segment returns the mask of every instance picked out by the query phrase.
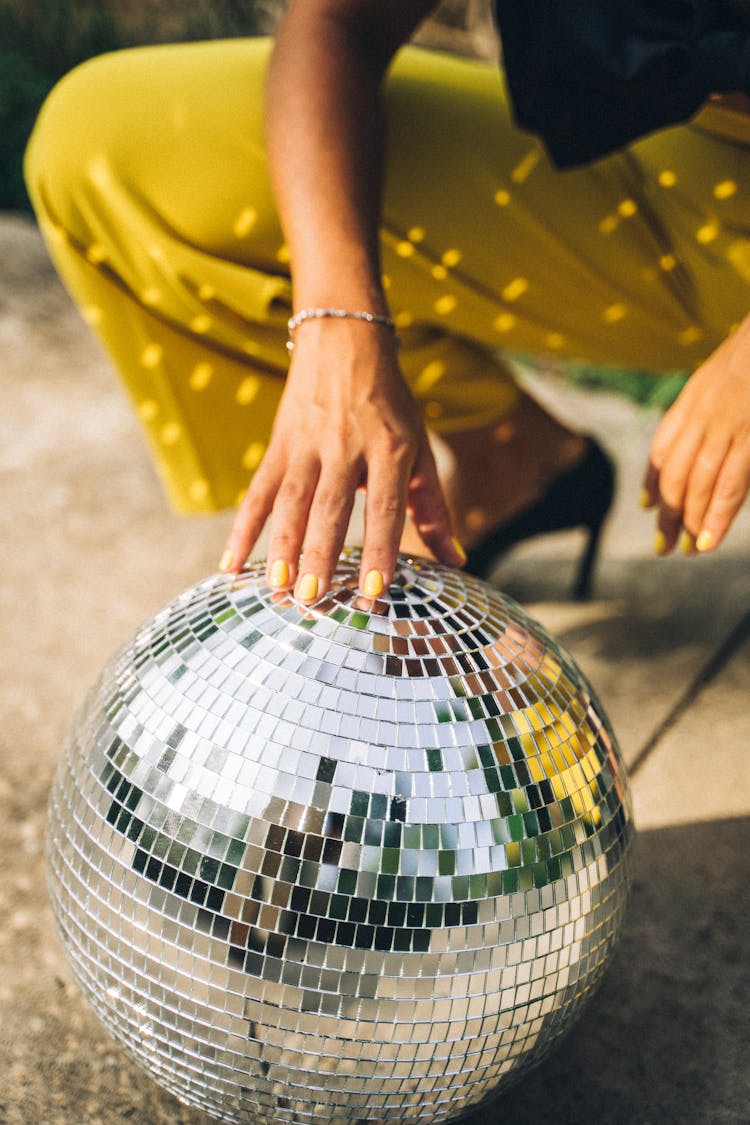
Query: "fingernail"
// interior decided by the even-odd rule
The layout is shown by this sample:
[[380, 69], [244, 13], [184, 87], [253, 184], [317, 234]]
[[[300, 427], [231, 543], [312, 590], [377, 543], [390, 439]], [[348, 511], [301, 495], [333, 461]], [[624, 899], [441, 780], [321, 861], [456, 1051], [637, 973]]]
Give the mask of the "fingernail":
[[314, 574], [308, 573], [303, 576], [300, 580], [297, 591], [298, 598], [303, 601], [311, 601], [317, 596], [318, 590], [318, 579]]
[[694, 541], [692, 536], [687, 531], [683, 531], [680, 538], [680, 548], [682, 552], [687, 555], [692, 555], [694, 548]]
[[221, 571], [226, 571], [231, 567], [234, 561], [234, 553], [229, 549], [225, 549], [218, 564], [218, 569]]
[[377, 597], [382, 593], [384, 586], [384, 581], [383, 576], [379, 570], [373, 569], [366, 574], [363, 587], [364, 594], [369, 597]]
[[286, 561], [282, 559], [276, 559], [271, 566], [269, 574], [269, 581], [272, 588], [279, 588], [287, 586], [289, 582], [289, 567]]
[[704, 552], [711, 549], [713, 541], [712, 533], [709, 530], [703, 529], [697, 537], [695, 545], [698, 552]]
[[642, 488], [639, 495], [639, 504], [641, 508], [646, 509], [650, 508], [651, 500], [650, 495], [648, 491], [644, 488]]
[[665, 534], [661, 530], [657, 530], [655, 534], [653, 547], [654, 551], [657, 555], [663, 555], [666, 551], [667, 542]]
[[461, 559], [462, 563], [466, 563], [467, 559], [466, 551], [461, 543], [456, 537], [452, 537], [451, 541], [454, 549]]

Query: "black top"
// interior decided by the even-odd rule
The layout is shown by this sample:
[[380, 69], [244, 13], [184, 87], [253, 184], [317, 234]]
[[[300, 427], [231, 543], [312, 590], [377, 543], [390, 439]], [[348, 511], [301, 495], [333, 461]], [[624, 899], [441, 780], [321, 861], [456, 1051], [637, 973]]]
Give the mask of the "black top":
[[558, 167], [572, 167], [602, 156], [649, 132], [690, 118], [711, 93], [741, 91], [750, 94], [750, 26], [722, 0], [494, 0], [502, 43], [504, 66], [515, 119], [519, 126], [539, 135]]

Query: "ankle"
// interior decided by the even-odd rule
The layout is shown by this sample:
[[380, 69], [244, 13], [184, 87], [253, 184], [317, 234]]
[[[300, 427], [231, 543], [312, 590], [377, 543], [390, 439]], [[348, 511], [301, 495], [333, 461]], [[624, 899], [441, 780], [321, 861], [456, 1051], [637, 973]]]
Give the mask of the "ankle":
[[558, 476], [572, 468], [585, 454], [588, 444], [586, 437], [569, 429], [524, 394], [516, 410], [502, 421], [471, 431], [441, 435], [436, 444], [436, 457], [458, 537], [468, 547], [539, 499]]

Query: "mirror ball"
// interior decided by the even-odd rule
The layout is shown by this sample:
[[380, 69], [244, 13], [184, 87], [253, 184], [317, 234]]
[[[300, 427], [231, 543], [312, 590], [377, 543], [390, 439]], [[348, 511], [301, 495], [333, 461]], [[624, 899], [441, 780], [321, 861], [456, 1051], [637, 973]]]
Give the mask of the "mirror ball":
[[379, 599], [358, 591], [359, 553], [343, 553], [330, 591], [309, 607], [265, 585], [263, 562], [249, 565], [239, 576], [215, 574], [184, 592], [146, 623], [107, 665], [79, 710], [52, 787], [47, 830], [47, 883], [59, 934], [81, 990], [114, 1039], [161, 1086], [220, 1121], [255, 1123], [443, 1122], [465, 1116], [518, 1080], [572, 1025], [611, 958], [627, 901], [632, 820], [626, 773], [609, 722], [583, 672], [542, 627], [499, 590], [449, 567], [401, 555], [393, 585]]

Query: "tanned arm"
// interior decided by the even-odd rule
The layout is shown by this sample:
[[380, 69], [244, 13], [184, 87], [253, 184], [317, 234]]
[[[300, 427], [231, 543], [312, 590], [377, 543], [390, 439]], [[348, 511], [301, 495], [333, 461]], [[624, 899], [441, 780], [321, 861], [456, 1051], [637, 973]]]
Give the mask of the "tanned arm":
[[[327, 590], [344, 538], [357, 488], [366, 487], [365, 532], [360, 579], [361, 588], [374, 595], [391, 581], [407, 507], [426, 546], [446, 563], [461, 564], [421, 416], [400, 370], [394, 334], [384, 325], [330, 318], [306, 321], [297, 328], [291, 366], [267, 453], [240, 508], [227, 546], [234, 559], [229, 568], [238, 570], [271, 515], [267, 576], [272, 585], [293, 584], [300, 600], [310, 602]], [[279, 29], [267, 82], [267, 136], [278, 209], [290, 255], [295, 310], [316, 307], [389, 313], [381, 282], [379, 246], [384, 139], [381, 85], [392, 57], [434, 5], [423, 0], [292, 0]]]

